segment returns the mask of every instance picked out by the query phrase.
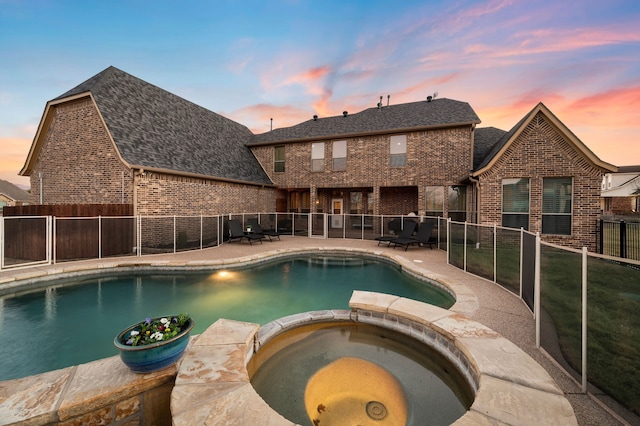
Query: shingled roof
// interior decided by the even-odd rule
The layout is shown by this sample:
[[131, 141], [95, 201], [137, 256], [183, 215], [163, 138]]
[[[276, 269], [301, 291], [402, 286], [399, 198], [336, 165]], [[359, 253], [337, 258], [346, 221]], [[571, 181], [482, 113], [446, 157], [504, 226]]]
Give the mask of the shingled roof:
[[376, 134], [409, 131], [416, 131], [422, 129], [468, 125], [474, 125], [480, 123], [480, 119], [468, 103], [442, 98], [429, 101], [415, 102], [388, 106], [379, 108], [375, 107], [367, 109], [357, 113], [324, 118], [312, 119], [291, 127], [276, 129], [266, 133], [256, 135], [250, 140], [250, 145], [258, 145], [285, 142], [305, 141], [341, 137], [351, 137], [367, 134]]
[[1, 194], [14, 201], [23, 202], [28, 202], [30, 199], [30, 194], [13, 184], [5, 180], [0, 179], [0, 194]]
[[473, 166], [475, 171], [481, 163], [482, 164], [494, 147], [507, 133], [506, 131], [493, 127], [487, 127], [485, 128], [476, 128], [474, 134], [474, 153]]
[[60, 100], [87, 92], [91, 93], [121, 156], [132, 166], [162, 169], [230, 180], [261, 184], [273, 184], [247, 146], [253, 134], [247, 127], [204, 108], [111, 66], [55, 99]]

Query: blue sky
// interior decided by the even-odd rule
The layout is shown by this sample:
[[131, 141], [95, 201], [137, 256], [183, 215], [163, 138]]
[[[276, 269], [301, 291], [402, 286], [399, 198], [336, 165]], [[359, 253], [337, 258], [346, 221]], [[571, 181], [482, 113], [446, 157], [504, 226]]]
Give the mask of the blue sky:
[[640, 3], [635, 0], [583, 0], [526, 2], [505, 0], [471, 1], [314, 1], [292, 0], [270, 1], [129, 1], [0, 0], [0, 178], [28, 187], [28, 179], [16, 175], [23, 165], [46, 103], [111, 65], [243, 124], [258, 134], [269, 130], [271, 117], [275, 128], [295, 124], [316, 115], [328, 116], [375, 106], [381, 96], [393, 103], [418, 101], [435, 92], [440, 96], [469, 102], [481, 118], [481, 127], [492, 126], [508, 130], [540, 101], [549, 107], [579, 138], [603, 160], [618, 165], [640, 164]]

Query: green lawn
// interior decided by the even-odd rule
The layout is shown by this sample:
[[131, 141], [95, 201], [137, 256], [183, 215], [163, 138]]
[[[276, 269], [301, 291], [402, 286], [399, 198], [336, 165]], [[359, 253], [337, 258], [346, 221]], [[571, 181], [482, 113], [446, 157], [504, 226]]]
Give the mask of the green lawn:
[[[587, 321], [587, 374], [589, 382], [640, 415], [640, 268], [590, 257], [588, 261]], [[569, 368], [581, 374], [582, 334], [582, 254], [542, 245], [541, 266], [541, 305], [544, 312], [542, 344], [546, 350]], [[498, 283], [518, 294], [519, 286], [519, 245], [498, 242], [497, 257], [497, 279]], [[493, 246], [480, 246], [467, 240], [467, 271], [493, 280]], [[450, 244], [450, 262], [462, 269], [464, 262], [464, 245], [460, 239]]]

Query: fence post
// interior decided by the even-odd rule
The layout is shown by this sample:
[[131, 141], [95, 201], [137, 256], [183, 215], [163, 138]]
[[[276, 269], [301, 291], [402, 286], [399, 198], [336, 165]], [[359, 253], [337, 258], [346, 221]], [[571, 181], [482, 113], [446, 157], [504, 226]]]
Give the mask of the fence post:
[[5, 243], [4, 226], [4, 216], [0, 214], [0, 271], [3, 269], [4, 265], [4, 247]]
[[538, 231], [536, 234], [535, 261], [535, 265], [534, 269], [535, 273], [534, 282], [534, 310], [535, 318], [536, 340], [536, 348], [540, 349], [541, 331], [541, 316], [540, 303], [541, 283], [541, 279], [540, 275], [541, 271], [541, 243], [540, 234]]
[[142, 246], [141, 248], [142, 242], [142, 218], [139, 214], [137, 217], [137, 256], [141, 258], [142, 252]]
[[522, 299], [523, 297], [523, 275], [524, 253], [523, 255], [524, 247], [524, 229], [522, 226], [520, 229], [520, 248], [519, 271], [519, 298]]
[[625, 258], [627, 257], [626, 248], [627, 244], [626, 243], [627, 236], [626, 231], [626, 223], [623, 219], [620, 222], [620, 256], [621, 258]]
[[100, 214], [98, 217], [98, 234], [99, 254], [99, 259], [102, 259], [102, 217]]
[[466, 273], [467, 269], [467, 221], [465, 221], [464, 224], [464, 229], [463, 250], [463, 269]]
[[56, 245], [57, 245], [56, 237], [57, 229], [57, 217], [53, 216], [48, 216], [48, 220], [51, 225], [48, 230], [47, 237], [48, 238], [47, 245], [48, 250], [50, 250], [50, 253], [48, 253], [49, 264], [53, 263], [54, 264], [56, 263], [57, 249]]
[[494, 222], [493, 233], [493, 244], [494, 248], [493, 265], [494, 278], [493, 282], [497, 284], [497, 226]]
[[450, 264], [450, 253], [451, 235], [450, 229], [451, 223], [451, 219], [449, 216], [447, 219], [447, 264]]
[[203, 248], [203, 216], [201, 213], [200, 218], [200, 250], [204, 249]]
[[600, 218], [599, 221], [599, 254], [604, 254], [604, 219]]
[[581, 382], [582, 392], [587, 393], [587, 270], [588, 252], [586, 247], [583, 247], [582, 252], [582, 331], [582, 371]]
[[173, 218], [173, 253], [176, 253], [177, 242], [176, 231], [177, 231], [176, 226], [176, 215], [174, 215]]

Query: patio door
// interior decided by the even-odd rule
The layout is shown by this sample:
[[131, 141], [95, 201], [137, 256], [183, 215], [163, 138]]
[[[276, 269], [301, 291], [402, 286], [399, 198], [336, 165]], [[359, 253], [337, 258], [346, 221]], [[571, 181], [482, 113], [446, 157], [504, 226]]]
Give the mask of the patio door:
[[331, 205], [331, 228], [343, 228], [343, 199], [333, 199]]

